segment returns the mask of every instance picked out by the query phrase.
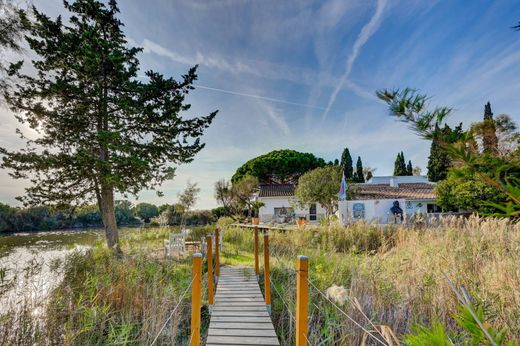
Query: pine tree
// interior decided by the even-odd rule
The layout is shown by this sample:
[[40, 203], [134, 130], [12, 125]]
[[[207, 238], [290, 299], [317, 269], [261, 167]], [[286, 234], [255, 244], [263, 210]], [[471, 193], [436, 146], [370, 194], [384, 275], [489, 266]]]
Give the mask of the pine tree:
[[360, 157], [359, 155], [357, 160], [356, 167], [356, 181], [360, 183], [364, 183], [365, 181], [364, 175], [362, 162]]
[[335, 158], [333, 166], [334, 165], [335, 166], [339, 166], [339, 161], [340, 160], [336, 159]]
[[3, 158], [2, 168], [12, 169], [14, 178], [30, 178], [33, 184], [21, 200], [27, 204], [63, 206], [88, 203], [96, 199], [105, 229], [108, 246], [118, 251], [118, 234], [114, 205], [115, 193], [136, 195], [141, 189], [151, 189], [174, 177], [175, 165], [190, 162], [204, 146], [199, 139], [215, 117], [216, 111], [207, 116], [183, 118], [178, 114], [191, 108], [183, 101], [197, 79], [196, 67], [190, 69], [180, 82], [152, 71], [146, 72], [147, 82], [137, 79], [139, 64], [137, 57], [142, 49], [130, 48], [117, 15], [119, 11], [116, 1], [78, 0], [72, 3], [64, 2], [65, 9], [72, 15], [65, 24], [59, 16], [55, 21], [34, 8], [34, 18], [23, 18], [22, 23], [27, 31], [28, 45], [38, 57], [31, 63], [35, 73], [24, 75], [20, 64], [12, 65], [12, 72], [20, 82], [13, 90], [7, 93], [6, 100], [21, 122], [38, 131], [39, 138], [27, 142], [27, 148], [14, 153], [0, 147]]
[[22, 49], [23, 28], [20, 20], [20, 16], [23, 12], [21, 9], [17, 8], [14, 1], [10, 0], [0, 0], [0, 82], [0, 104], [4, 103], [3, 98], [4, 90], [8, 89], [9, 85], [15, 81], [11, 81], [8, 75], [8, 65], [2, 60], [8, 51], [20, 53]]
[[493, 114], [491, 108], [490, 102], [486, 103], [484, 111], [482, 135], [482, 141], [483, 149], [484, 153], [495, 155], [498, 153], [498, 138], [497, 138], [495, 122], [493, 118]]
[[413, 176], [413, 168], [411, 160], [409, 160], [407, 165], [406, 167], [407, 175], [409, 176]]
[[353, 178], [353, 162], [348, 148], [345, 148], [343, 152], [341, 157], [341, 161], [340, 165], [342, 169], [344, 175], [346, 180], [352, 180]]

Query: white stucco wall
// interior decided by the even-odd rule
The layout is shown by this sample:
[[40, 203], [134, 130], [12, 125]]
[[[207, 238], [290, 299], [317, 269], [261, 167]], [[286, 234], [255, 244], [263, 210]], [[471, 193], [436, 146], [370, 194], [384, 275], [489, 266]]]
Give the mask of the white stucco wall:
[[401, 208], [405, 214], [405, 218], [409, 218], [418, 212], [425, 214], [427, 213], [427, 203], [434, 203], [434, 200], [413, 200], [409, 201], [402, 199], [382, 199], [380, 200], [359, 200], [339, 201], [338, 216], [341, 221], [345, 224], [353, 220], [353, 207], [355, 203], [363, 203], [365, 207], [365, 220], [370, 222], [387, 223], [390, 215], [390, 209], [393, 205], [393, 202], [397, 200]]
[[[274, 214], [274, 209], [283, 207], [288, 208], [293, 208], [295, 212], [297, 217], [306, 217], [308, 220], [309, 212], [309, 208], [301, 208], [297, 206], [295, 202], [294, 197], [258, 197], [258, 201], [264, 202], [265, 206], [259, 209], [259, 213], [261, 222], [266, 222], [271, 221]], [[316, 212], [318, 217], [325, 214], [325, 209], [317, 202], [316, 208]]]

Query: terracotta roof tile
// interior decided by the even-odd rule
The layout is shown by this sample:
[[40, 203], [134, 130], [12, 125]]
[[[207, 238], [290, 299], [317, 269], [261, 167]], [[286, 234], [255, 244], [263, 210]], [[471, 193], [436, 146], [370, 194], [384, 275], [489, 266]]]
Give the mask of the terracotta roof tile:
[[[348, 184], [354, 193], [354, 200], [387, 199], [435, 199], [436, 197], [434, 189], [436, 184], [430, 183], [402, 183], [397, 186], [399, 187], [392, 187], [387, 184], [353, 184]], [[259, 186], [259, 197], [289, 197], [294, 196], [295, 185], [291, 184], [265, 184]]]
[[351, 184], [351, 185], [355, 200], [376, 199], [436, 199], [435, 190], [435, 184], [431, 183], [401, 183], [396, 187], [392, 187], [387, 184]]
[[294, 196], [295, 185], [291, 184], [274, 184], [270, 185], [259, 185], [259, 192], [258, 197], [287, 197]]

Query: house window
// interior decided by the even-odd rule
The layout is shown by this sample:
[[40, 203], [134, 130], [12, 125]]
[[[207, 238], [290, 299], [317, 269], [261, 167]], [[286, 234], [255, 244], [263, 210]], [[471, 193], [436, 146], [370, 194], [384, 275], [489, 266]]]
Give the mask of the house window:
[[427, 206], [427, 213], [438, 213], [442, 212], [442, 209], [438, 206], [437, 205], [432, 203], [428, 203]]
[[289, 207], [288, 208], [284, 207], [277, 207], [279, 208], [274, 208], [274, 214], [275, 216], [284, 217], [291, 216], [293, 212], [293, 208]]
[[364, 219], [365, 217], [365, 207], [364, 203], [354, 203], [353, 206], [353, 218], [356, 219]]
[[316, 221], [317, 219], [317, 210], [316, 203], [314, 203], [310, 205], [309, 210], [309, 220], [312, 221]]

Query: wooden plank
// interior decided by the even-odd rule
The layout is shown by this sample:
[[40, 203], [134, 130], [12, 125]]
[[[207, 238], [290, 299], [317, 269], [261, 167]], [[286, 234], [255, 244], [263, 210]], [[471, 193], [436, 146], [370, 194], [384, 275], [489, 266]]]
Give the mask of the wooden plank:
[[219, 336], [209, 335], [207, 339], [206, 345], [214, 345], [212, 344], [221, 345], [279, 345], [277, 337], [271, 337], [263, 336], [259, 337], [255, 336]]
[[271, 320], [269, 316], [256, 316], [252, 317], [248, 316], [212, 316], [212, 319], [216, 322], [234, 322], [255, 323], [271, 323]]
[[218, 298], [220, 302], [261, 302], [262, 300], [255, 297], [251, 297], [247, 296], [243, 297], [229, 297], [219, 296]]
[[275, 337], [277, 336], [274, 330], [261, 330], [239, 329], [213, 329], [209, 328], [208, 334], [219, 336], [262, 336]]
[[233, 322], [210, 322], [210, 328], [217, 329], [249, 329], [254, 330], [258, 329], [263, 330], [270, 330], [274, 329], [272, 323], [261, 323]]
[[251, 298], [263, 300], [263, 296], [259, 293], [233, 293], [229, 294], [225, 294], [227, 295], [220, 294], [219, 297], [221, 299], [227, 300], [228, 299], [238, 298], [249, 297]]
[[214, 312], [225, 311], [267, 311], [267, 309], [265, 305], [261, 306], [254, 306], [245, 308], [243, 307], [223, 306], [214, 306], [213, 309]]
[[221, 287], [216, 290], [223, 293], [230, 292], [260, 292], [260, 289], [257, 287]]
[[261, 291], [252, 269], [222, 267], [217, 287], [210, 323], [206, 345], [279, 345], [277, 337]]
[[240, 307], [244, 308], [249, 307], [262, 307], [266, 308], [266, 306], [264, 302], [240, 302], [224, 303], [216, 301], [216, 304], [215, 302], [214, 306], [219, 307], [227, 307], [225, 306], [234, 307]]
[[212, 316], [213, 317], [227, 316], [236, 317], [265, 317], [269, 317], [267, 310], [263, 311], [242, 311], [238, 310], [240, 311], [216, 311], [218, 312], [213, 311]]

